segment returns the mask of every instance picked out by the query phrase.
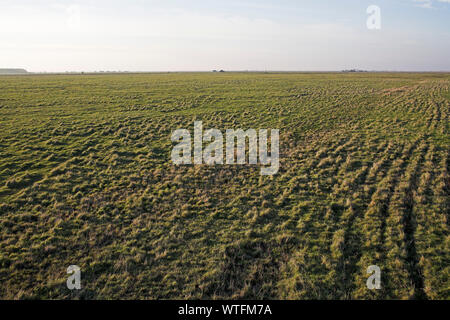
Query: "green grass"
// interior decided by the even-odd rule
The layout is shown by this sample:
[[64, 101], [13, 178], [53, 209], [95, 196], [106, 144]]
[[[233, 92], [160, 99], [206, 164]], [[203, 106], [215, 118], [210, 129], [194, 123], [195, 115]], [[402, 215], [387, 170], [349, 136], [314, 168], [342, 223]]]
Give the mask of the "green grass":
[[[71, 298], [88, 299], [227, 298], [348, 299], [413, 298], [450, 299], [449, 208], [449, 74], [377, 73], [350, 74], [266, 73], [173, 73], [169, 74], [2, 76], [0, 83], [0, 297], [7, 299], [35, 299]], [[276, 176], [260, 176], [258, 166], [173, 166], [170, 160], [171, 133], [178, 128], [193, 130], [194, 120], [202, 120], [204, 129], [280, 129], [280, 170]], [[73, 263], [81, 267], [82, 291], [71, 291], [66, 288], [66, 268]], [[367, 267], [374, 263], [382, 268], [382, 290], [373, 291], [366, 289]]]

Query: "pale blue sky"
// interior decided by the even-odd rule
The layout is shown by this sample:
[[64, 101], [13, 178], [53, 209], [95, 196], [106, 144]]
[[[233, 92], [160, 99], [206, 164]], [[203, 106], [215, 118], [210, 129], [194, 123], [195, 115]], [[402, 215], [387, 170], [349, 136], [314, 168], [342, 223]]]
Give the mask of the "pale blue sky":
[[[222, 0], [163, 0], [93, 1], [85, 0], [63, 1], [35, 0], [0, 0], [0, 67], [21, 67], [31, 71], [86, 71], [109, 70], [150, 71], [208, 71], [214, 69], [239, 70], [314, 70], [321, 71], [354, 68], [373, 70], [422, 71], [450, 71], [450, 0], [296, 0]], [[381, 30], [370, 30], [365, 26], [368, 15], [365, 11], [370, 4], [381, 8]]]

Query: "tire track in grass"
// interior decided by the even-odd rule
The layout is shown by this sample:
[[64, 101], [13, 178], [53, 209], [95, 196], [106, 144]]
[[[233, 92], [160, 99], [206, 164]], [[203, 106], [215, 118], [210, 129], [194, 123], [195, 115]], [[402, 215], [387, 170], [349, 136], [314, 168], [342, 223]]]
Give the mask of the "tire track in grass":
[[[291, 251], [290, 258], [286, 260], [280, 268], [284, 276], [279, 282], [279, 286], [284, 289], [282, 298], [295, 299], [328, 299], [335, 298], [336, 294], [329, 285], [329, 255], [327, 251], [328, 245], [322, 245], [330, 240], [328, 235], [335, 225], [334, 217], [325, 214], [328, 208], [328, 192], [329, 186], [324, 177], [337, 166], [342, 165], [344, 161], [337, 161], [332, 157], [336, 155], [335, 150], [344, 150], [340, 146], [346, 145], [348, 138], [344, 137], [331, 137], [332, 141], [328, 143], [326, 148], [322, 147], [317, 152], [314, 147], [309, 151], [316, 155], [309, 164], [310, 179], [307, 186], [308, 192], [304, 193], [306, 202], [299, 202], [299, 207], [296, 206], [292, 209], [305, 211], [300, 217], [293, 232], [301, 235], [298, 245]], [[309, 200], [314, 193], [316, 200], [320, 194], [321, 202], [315, 202], [313, 207]]]
[[[362, 230], [363, 238], [365, 240], [362, 244], [362, 254], [358, 264], [360, 273], [355, 275], [355, 290], [353, 294], [354, 298], [376, 299], [385, 298], [392, 298], [392, 289], [389, 282], [389, 276], [385, 264], [386, 260], [385, 237], [387, 212], [388, 212], [392, 196], [401, 176], [404, 174], [406, 167], [406, 162], [411, 156], [420, 141], [416, 140], [415, 142], [405, 148], [401, 157], [396, 159], [385, 177], [378, 183], [376, 191], [372, 194], [370, 202], [359, 226]], [[366, 281], [368, 277], [366, 273], [367, 267], [371, 265], [376, 265], [380, 267], [382, 272], [381, 277], [382, 285], [380, 290], [368, 290], [366, 286]]]
[[433, 217], [436, 215], [433, 211], [434, 197], [433, 190], [431, 186], [436, 184], [435, 181], [438, 175], [439, 155], [434, 146], [431, 145], [425, 158], [425, 162], [422, 170], [422, 174], [419, 180], [417, 193], [415, 196], [415, 205], [414, 212], [416, 219], [416, 225], [414, 237], [416, 240], [417, 257], [419, 258], [419, 265], [423, 271], [424, 288], [424, 292], [430, 299], [437, 298], [434, 294], [433, 276], [433, 269], [430, 263], [428, 263], [430, 258], [434, 258], [430, 254], [430, 248], [433, 252], [437, 246], [434, 239], [439, 238], [439, 233], [440, 229], [436, 230]]
[[393, 296], [397, 298], [410, 299], [408, 298], [423, 299], [427, 299], [423, 291], [423, 279], [418, 264], [414, 235], [416, 227], [414, 208], [414, 194], [417, 189], [417, 179], [421, 172], [424, 159], [429, 147], [429, 142], [422, 142], [418, 151], [408, 163], [406, 167], [405, 172], [399, 180], [391, 200], [391, 204], [388, 210], [386, 233], [386, 265], [390, 278], [390, 282]]
[[450, 273], [450, 262], [448, 245], [449, 233], [449, 212], [450, 207], [449, 184], [448, 172], [449, 168], [449, 151], [436, 150], [427, 162], [429, 170], [421, 178], [419, 187], [423, 191], [417, 198], [416, 214], [418, 219], [415, 234], [418, 259], [420, 256], [419, 265], [423, 269], [424, 291], [430, 299], [448, 299], [450, 295], [449, 289], [447, 285]]
[[348, 198], [345, 211], [340, 222], [340, 228], [334, 234], [332, 243], [330, 249], [335, 261], [334, 269], [336, 274], [336, 282], [335, 286], [341, 288], [342, 294], [341, 298], [349, 299], [354, 288], [354, 284], [351, 278], [357, 269], [356, 265], [361, 255], [362, 236], [356, 232], [354, 226], [355, 222], [366, 209], [369, 201], [374, 191], [373, 189], [368, 189], [366, 193], [363, 186], [368, 182], [373, 185], [377, 177], [383, 178], [391, 164], [389, 157], [395, 145], [390, 144], [384, 149], [382, 160], [373, 163], [370, 169], [367, 167], [363, 168], [354, 181], [358, 187], [355, 191], [361, 193], [362, 199]]
[[330, 257], [328, 276], [331, 281], [330, 289], [334, 292], [334, 298], [346, 298], [345, 284], [346, 282], [346, 264], [344, 259], [342, 258], [345, 247], [346, 237], [348, 237], [347, 223], [342, 221], [353, 220], [354, 216], [352, 201], [351, 196], [355, 191], [355, 187], [365, 182], [368, 172], [368, 168], [366, 165], [359, 167], [360, 162], [356, 157], [352, 157], [355, 146], [360, 146], [360, 140], [364, 140], [359, 136], [352, 136], [352, 138], [337, 148], [332, 154], [336, 159], [335, 165], [332, 171], [332, 176], [338, 177], [332, 193], [329, 198], [329, 203], [325, 219], [329, 221], [328, 228], [328, 232], [331, 236], [328, 237], [327, 250], [326, 254]]
[[414, 213], [416, 220], [416, 227], [414, 236], [417, 251], [418, 265], [423, 272], [424, 292], [429, 299], [444, 299], [449, 297], [448, 291], [443, 284], [448, 282], [448, 276], [450, 272], [450, 265], [448, 255], [448, 244], [446, 244], [448, 236], [448, 211], [449, 206], [447, 166], [445, 152], [441, 156], [441, 150], [431, 145], [430, 149], [425, 158], [426, 159], [422, 173], [418, 183], [418, 189], [414, 199], [415, 202]]
[[417, 178], [421, 171], [421, 167], [426, 153], [429, 147], [427, 143], [421, 152], [420, 158], [416, 165], [412, 174], [410, 184], [406, 191], [405, 203], [406, 210], [404, 218], [404, 224], [405, 242], [407, 253], [408, 268], [409, 276], [412, 281], [414, 288], [414, 294], [412, 298], [417, 299], [428, 299], [424, 291], [424, 282], [421, 269], [420, 270], [414, 236], [416, 228], [416, 224], [413, 210], [414, 206], [414, 198], [413, 193], [417, 188]]
[[[327, 197], [326, 205], [323, 209], [327, 213], [322, 217], [318, 217], [316, 211], [314, 216], [310, 213], [302, 218], [302, 232], [313, 231], [313, 235], [303, 242], [303, 246], [292, 255], [300, 257], [291, 261], [292, 274], [301, 274], [293, 281], [301, 284], [300, 294], [291, 285], [291, 291], [295, 292], [296, 296], [289, 296], [293, 298], [349, 298], [349, 292], [346, 288], [353, 273], [358, 258], [351, 262], [347, 270], [347, 259], [340, 258], [342, 241], [338, 241], [344, 231], [348, 238], [353, 223], [346, 224], [347, 219], [354, 220], [354, 214], [347, 209], [352, 206], [350, 198], [356, 188], [364, 183], [370, 170], [367, 166], [356, 166], [358, 170], [353, 170], [354, 161], [357, 157], [348, 161], [339, 160], [342, 154], [353, 151], [355, 145], [360, 145], [355, 137], [350, 140], [340, 139], [340, 143], [334, 145], [335, 152], [320, 152], [336, 159], [333, 166], [326, 165], [321, 167], [326, 177], [328, 172], [339, 172], [332, 195]], [[396, 147], [392, 142], [386, 148], [386, 143], [377, 149], [384, 150], [383, 161], [377, 162], [370, 174], [375, 179], [378, 175], [378, 171], [387, 172], [385, 165], [389, 166], [391, 153]], [[352, 252], [359, 252], [360, 245], [352, 246]], [[349, 256], [353, 253], [348, 250], [345, 256]], [[324, 243], [325, 244], [318, 247], [317, 243]], [[323, 249], [315, 253], [319, 247]], [[344, 199], [348, 199], [346, 205]], [[299, 261], [305, 262], [298, 264]], [[343, 193], [347, 195], [344, 198]]]

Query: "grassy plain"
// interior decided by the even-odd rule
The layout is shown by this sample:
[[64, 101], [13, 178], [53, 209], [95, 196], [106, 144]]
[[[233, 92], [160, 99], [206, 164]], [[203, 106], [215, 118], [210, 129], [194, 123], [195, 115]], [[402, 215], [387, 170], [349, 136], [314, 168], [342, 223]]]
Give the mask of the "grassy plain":
[[[0, 297], [8, 299], [42, 299], [65, 298], [93, 299], [220, 298], [352, 299], [409, 298], [450, 299], [449, 172], [449, 122], [450, 74], [376, 73], [347, 74], [269, 73], [174, 73], [170, 74], [1, 76], [0, 84]], [[280, 128], [280, 170], [276, 176], [260, 176], [258, 166], [173, 166], [170, 160], [171, 134], [177, 128], [193, 129], [194, 120], [202, 120], [205, 129]], [[82, 290], [69, 291], [66, 286], [66, 268], [73, 264], [81, 266]], [[367, 267], [374, 264], [382, 269], [382, 290], [366, 289]]]

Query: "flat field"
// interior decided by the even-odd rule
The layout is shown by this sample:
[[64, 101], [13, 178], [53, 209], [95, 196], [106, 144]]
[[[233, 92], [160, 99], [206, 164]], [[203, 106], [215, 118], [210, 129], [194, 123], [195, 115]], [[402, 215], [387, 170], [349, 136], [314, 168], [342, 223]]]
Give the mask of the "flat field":
[[[96, 299], [248, 298], [257, 299], [450, 299], [449, 174], [449, 122], [450, 74], [442, 73], [171, 73], [163, 74], [48, 75], [2, 76], [0, 82], [0, 299], [46, 299], [63, 298]], [[261, 176], [259, 165], [173, 165], [170, 159], [173, 144], [170, 138], [173, 131], [182, 127], [193, 131], [194, 120], [202, 120], [204, 129], [280, 129], [280, 170], [275, 176]], [[81, 269], [82, 289], [70, 291], [66, 286], [68, 265], [78, 265]], [[367, 268], [370, 264], [381, 267], [381, 290], [370, 290], [366, 288]]]

